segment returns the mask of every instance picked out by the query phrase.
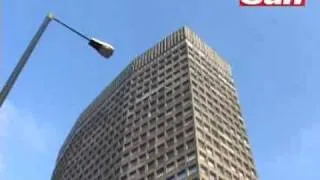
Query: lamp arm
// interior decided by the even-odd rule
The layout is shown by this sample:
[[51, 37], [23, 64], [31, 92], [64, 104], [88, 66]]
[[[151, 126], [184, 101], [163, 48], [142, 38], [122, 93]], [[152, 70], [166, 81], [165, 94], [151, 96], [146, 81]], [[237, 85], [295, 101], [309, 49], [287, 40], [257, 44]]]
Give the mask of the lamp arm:
[[54, 17], [52, 17], [52, 21], [53, 19], [54, 21], [68, 29], [81, 37], [89, 41], [91, 40], [91, 39], [82, 33], [69, 26], [58, 19]]

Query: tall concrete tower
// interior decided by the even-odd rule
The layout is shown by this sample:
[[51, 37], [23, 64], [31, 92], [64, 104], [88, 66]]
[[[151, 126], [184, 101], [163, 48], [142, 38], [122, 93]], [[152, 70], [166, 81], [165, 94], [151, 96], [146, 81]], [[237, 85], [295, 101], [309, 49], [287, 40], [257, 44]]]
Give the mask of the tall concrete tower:
[[230, 65], [223, 60], [220, 56], [187, 27], [184, 27], [171, 34], [141, 55], [133, 60], [87, 108], [80, 116], [60, 150], [52, 177], [53, 180], [147, 180], [158, 179], [171, 180], [175, 179], [206, 180], [257, 180], [256, 170], [244, 123], [240, 109], [236, 90], [233, 82]]

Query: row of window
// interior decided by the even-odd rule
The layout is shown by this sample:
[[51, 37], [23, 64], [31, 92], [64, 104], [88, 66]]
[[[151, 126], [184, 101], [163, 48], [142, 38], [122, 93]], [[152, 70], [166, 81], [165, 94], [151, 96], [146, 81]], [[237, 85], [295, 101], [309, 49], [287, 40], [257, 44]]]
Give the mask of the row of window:
[[188, 47], [188, 54], [200, 64], [204, 66], [204, 67], [208, 67], [210, 71], [217, 73], [218, 73], [232, 86], [234, 86], [232, 79], [231, 80], [230, 75], [227, 71], [226, 73], [226, 69], [221, 67], [216, 61], [216, 60], [211, 58], [210, 56], [206, 56], [197, 48], [192, 48], [193, 46], [192, 47]]
[[[255, 172], [254, 167], [249, 165], [246, 161], [244, 161], [233, 153], [226, 149], [225, 145], [216, 141], [212, 144], [209, 143], [205, 140], [198, 139], [199, 149], [200, 147], [199, 159], [204, 161], [208, 161], [208, 164], [213, 165], [212, 168], [217, 168], [219, 163], [217, 162], [220, 162], [224, 166], [226, 167], [221, 169], [226, 169], [230, 170], [234, 173], [240, 175], [246, 173], [249, 177], [250, 175], [254, 177], [255, 177]], [[222, 151], [226, 153], [221, 154], [218, 148], [219, 147], [225, 149]]]
[[252, 177], [248, 175], [245, 176], [244, 174], [240, 173], [237, 176], [235, 173], [231, 173], [231, 172], [225, 169], [220, 165], [219, 164], [216, 168], [214, 167], [210, 167], [210, 165], [205, 165], [201, 163], [200, 164], [200, 172], [201, 180], [227, 180], [231, 179], [236, 180], [256, 180], [256, 178], [254, 176]]
[[129, 161], [129, 162], [124, 160], [122, 165], [121, 168], [121, 173], [124, 174], [130, 174], [135, 171], [136, 171], [142, 167], [145, 171], [143, 172], [150, 172], [154, 170], [156, 169], [154, 168], [168, 167], [166, 168], [172, 170], [176, 167], [180, 165], [184, 165], [184, 163], [188, 163], [196, 158], [196, 154], [194, 150], [192, 152], [192, 149], [187, 151], [183, 152], [183, 146], [180, 145], [174, 149], [170, 150], [165, 153], [161, 153], [157, 155], [153, 153], [154, 158], [148, 159], [146, 154], [135, 155], [139, 158], [135, 158]]
[[[209, 136], [205, 136], [205, 132], [206, 132], [213, 135], [215, 139], [216, 138], [220, 140], [219, 141], [224, 143], [225, 144], [231, 149], [236, 152], [240, 155], [240, 150], [245, 151], [246, 155], [243, 157], [246, 159], [251, 156], [251, 152], [249, 147], [247, 138], [244, 136], [236, 136], [228, 131], [228, 130], [224, 128], [213, 120], [207, 121], [208, 122], [203, 121], [197, 116], [195, 117], [197, 124], [200, 128], [197, 133], [206, 139], [210, 142], [211, 142], [211, 138]], [[206, 130], [204, 131], [200, 130], [202, 129]], [[208, 121], [209, 122], [211, 123], [209, 125]]]
[[[146, 178], [142, 177], [138, 179], [141, 180], [145, 180], [164, 179], [163, 176], [167, 176], [165, 179], [167, 180], [184, 180], [189, 177], [194, 175], [198, 172], [198, 168], [197, 168], [196, 164], [191, 165], [189, 166], [185, 169], [180, 170], [178, 173], [171, 175], [166, 175], [168, 174], [172, 174], [171, 172], [175, 169], [175, 165], [174, 162], [169, 164], [165, 167], [162, 167], [158, 168], [155, 172], [149, 173], [148, 174]], [[122, 176], [121, 179], [122, 180], [127, 180], [137, 178], [137, 177], [145, 175], [146, 171], [146, 168], [143, 166], [134, 171], [133, 171], [127, 175]], [[195, 178], [191, 180], [197, 180], [199, 179], [195, 176]]]
[[204, 82], [209, 82], [210, 80], [210, 84], [212, 88], [216, 88], [220, 90], [222, 95], [231, 101], [235, 101], [236, 97], [237, 97], [235, 88], [224, 81], [225, 80], [218, 72], [210, 71], [208, 73], [207, 68], [209, 67], [202, 66], [198, 63], [194, 61], [190, 61], [190, 67], [192, 74], [193, 77], [197, 77], [199, 82], [201, 83]]
[[[192, 73], [192, 71], [191, 70], [192, 85], [194, 89], [193, 90], [193, 94], [194, 94], [201, 100], [203, 104], [208, 105], [211, 107], [214, 105], [218, 106], [217, 112], [220, 108], [221, 110], [221, 114], [225, 116], [232, 121], [235, 120], [237, 121], [233, 123], [239, 124], [238, 123], [242, 124], [242, 120], [241, 122], [238, 118], [239, 113], [241, 116], [240, 108], [238, 104], [236, 96], [234, 98], [230, 103], [228, 99], [228, 98], [222, 95], [224, 91], [224, 90], [219, 89], [218, 87], [214, 87], [214, 83], [211, 81], [200, 81], [200, 78]], [[227, 116], [229, 115], [230, 117]]]

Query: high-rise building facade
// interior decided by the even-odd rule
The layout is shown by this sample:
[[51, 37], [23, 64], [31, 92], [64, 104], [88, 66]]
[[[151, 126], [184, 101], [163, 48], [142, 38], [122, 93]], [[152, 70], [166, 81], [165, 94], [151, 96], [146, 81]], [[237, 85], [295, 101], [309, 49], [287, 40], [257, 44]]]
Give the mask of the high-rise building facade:
[[132, 61], [120, 74], [93, 102], [80, 116], [70, 133], [59, 153], [52, 177], [53, 180], [147, 180], [151, 179], [176, 180], [186, 179], [195, 180], [257, 180], [256, 170], [244, 123], [240, 109], [236, 90], [233, 82], [230, 65], [223, 60], [219, 55], [207, 45], [193, 32], [187, 27], [183, 27], [165, 38], [143, 54]]

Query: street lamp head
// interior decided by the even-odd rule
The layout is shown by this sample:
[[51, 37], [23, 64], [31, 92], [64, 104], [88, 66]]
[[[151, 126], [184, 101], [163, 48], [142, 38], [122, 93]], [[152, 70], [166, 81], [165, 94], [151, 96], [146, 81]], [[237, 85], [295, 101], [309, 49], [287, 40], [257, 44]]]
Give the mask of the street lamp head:
[[88, 44], [92, 47], [101, 55], [106, 58], [107, 58], [111, 57], [114, 51], [114, 47], [111, 45], [107, 43], [94, 38], [92, 38], [90, 39]]

